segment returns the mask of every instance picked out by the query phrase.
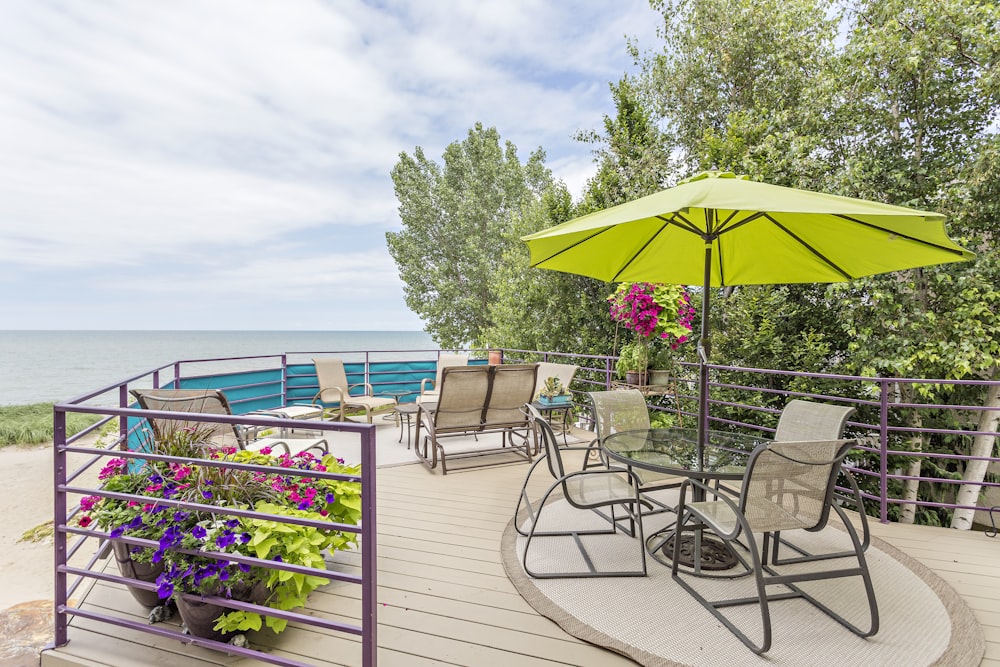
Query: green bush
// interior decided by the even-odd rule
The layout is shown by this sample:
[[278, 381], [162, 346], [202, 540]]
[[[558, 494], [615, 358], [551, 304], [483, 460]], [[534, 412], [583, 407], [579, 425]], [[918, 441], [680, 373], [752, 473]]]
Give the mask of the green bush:
[[[53, 441], [53, 403], [39, 403], [30, 405], [8, 406], [0, 406], [0, 446], [23, 444], [39, 444]], [[100, 416], [87, 414], [67, 414], [67, 435], [72, 435], [99, 421]]]

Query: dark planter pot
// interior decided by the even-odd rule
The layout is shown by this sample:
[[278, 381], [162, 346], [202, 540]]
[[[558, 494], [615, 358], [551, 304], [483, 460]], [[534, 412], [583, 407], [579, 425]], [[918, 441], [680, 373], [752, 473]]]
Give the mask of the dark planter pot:
[[648, 372], [630, 371], [626, 371], [626, 383], [632, 385], [647, 385]]
[[[184, 626], [191, 635], [198, 637], [220, 641], [228, 641], [233, 635], [241, 633], [225, 633], [214, 629], [216, 620], [231, 609], [211, 603], [177, 597], [176, 604]], [[263, 604], [267, 599], [269, 592], [263, 582], [259, 582], [251, 589], [244, 588], [238, 589], [234, 587], [233, 598], [237, 600], [257, 604]]]
[[[122, 576], [144, 582], [154, 583], [164, 568], [163, 563], [144, 563], [135, 561], [130, 554], [130, 544], [116, 540], [112, 540], [112, 548], [117, 564]], [[156, 607], [166, 603], [158, 597], [157, 592], [131, 586], [127, 586], [130, 593], [140, 604], [148, 608]]]

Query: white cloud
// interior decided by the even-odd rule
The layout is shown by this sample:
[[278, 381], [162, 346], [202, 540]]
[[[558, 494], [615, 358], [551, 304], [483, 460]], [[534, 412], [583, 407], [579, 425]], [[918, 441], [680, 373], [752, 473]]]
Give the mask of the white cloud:
[[[383, 232], [399, 226], [389, 173], [399, 153], [419, 145], [433, 158], [480, 120], [518, 145], [522, 158], [539, 145], [546, 149], [551, 167], [577, 194], [592, 170], [589, 146], [572, 141], [575, 130], [597, 127], [612, 105], [606, 86], [631, 65], [624, 47], [625, 33], [651, 39], [655, 17], [644, 1], [557, 3], [536, 0], [407, 2], [403, 0], [270, 3], [176, 1], [165, 3], [14, 1], [0, 4], [0, 260], [0, 287], [6, 282], [4, 310], [28, 318], [17, 326], [44, 328], [61, 326], [52, 314], [70, 302], [78, 310], [82, 297], [60, 292], [70, 268], [81, 284], [100, 283], [99, 271], [121, 281], [154, 275], [191, 300], [212, 289], [218, 319], [200, 328], [225, 327], [226, 305], [242, 292], [277, 302], [289, 294], [364, 293], [369, 300], [353, 299], [357, 318], [387, 321], [416, 322], [402, 305], [401, 287], [384, 247]], [[106, 328], [137, 327], [134, 311], [125, 323], [106, 313]], [[211, 280], [189, 280], [175, 272], [178, 266]], [[92, 295], [94, 308], [106, 308], [108, 301]]]

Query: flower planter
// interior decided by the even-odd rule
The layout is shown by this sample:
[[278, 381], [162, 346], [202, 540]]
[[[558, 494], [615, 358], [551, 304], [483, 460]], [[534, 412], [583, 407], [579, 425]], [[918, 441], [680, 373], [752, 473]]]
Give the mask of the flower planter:
[[[238, 632], [226, 633], [214, 629], [217, 619], [224, 614], [232, 610], [226, 607], [207, 602], [186, 599], [177, 595], [175, 599], [182, 622], [189, 634], [198, 637], [220, 641], [227, 641]], [[232, 598], [236, 600], [261, 605], [267, 600], [269, 592], [263, 582], [258, 582], [251, 589], [234, 587]]]
[[[144, 582], [155, 583], [157, 578], [164, 568], [163, 563], [145, 563], [134, 560], [130, 552], [130, 544], [117, 540], [112, 540], [111, 545], [120, 572], [122, 576]], [[132, 586], [126, 586], [130, 593], [141, 605], [150, 608], [166, 604], [159, 597], [155, 590], [149, 590]]]
[[561, 395], [553, 397], [539, 396], [537, 400], [539, 404], [544, 406], [565, 405], [571, 403], [572, 397], [569, 395]]

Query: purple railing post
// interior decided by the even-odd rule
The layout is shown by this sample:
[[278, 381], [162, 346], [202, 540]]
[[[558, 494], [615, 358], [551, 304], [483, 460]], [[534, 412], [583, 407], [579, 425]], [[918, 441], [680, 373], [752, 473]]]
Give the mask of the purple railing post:
[[376, 484], [376, 445], [375, 428], [371, 427], [361, 434], [362, 460], [362, 600], [362, 635], [363, 667], [375, 667], [377, 663], [377, 577]]
[[889, 384], [887, 379], [883, 378], [880, 381], [880, 412], [879, 431], [880, 453], [880, 523], [888, 523], [888, 438], [888, 410]]
[[180, 363], [178, 362], [174, 364], [174, 385], [173, 385], [175, 389], [180, 388]]
[[55, 405], [53, 422], [54, 430], [53, 454], [54, 494], [54, 559], [55, 563], [54, 596], [54, 644], [60, 647], [68, 642], [67, 626], [69, 621], [64, 610], [67, 604], [67, 576], [64, 570], [67, 560], [67, 534], [64, 529], [67, 521], [66, 494], [64, 490], [67, 478], [66, 431], [66, 413]]
[[152, 376], [152, 380], [153, 388], [160, 388], [159, 370], [154, 370]]
[[605, 357], [605, 385], [607, 391], [611, 389], [611, 357]]
[[[128, 417], [123, 415], [119, 417], [119, 434], [123, 443], [127, 441], [125, 439], [128, 433]], [[119, 407], [124, 408], [128, 408], [128, 391], [127, 384], [124, 384], [119, 387]]]
[[287, 392], [287, 379], [288, 375], [287, 366], [287, 353], [283, 353], [281, 356], [281, 382], [282, 404], [284, 406], [288, 405]]

